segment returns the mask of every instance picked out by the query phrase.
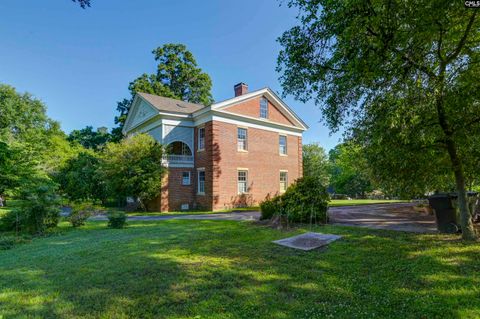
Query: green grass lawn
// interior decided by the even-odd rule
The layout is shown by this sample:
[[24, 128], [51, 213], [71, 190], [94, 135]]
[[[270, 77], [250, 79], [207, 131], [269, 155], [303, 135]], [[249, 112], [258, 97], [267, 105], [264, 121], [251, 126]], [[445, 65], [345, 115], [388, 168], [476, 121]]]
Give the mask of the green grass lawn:
[[329, 206], [331, 207], [346, 206], [352, 206], [365, 205], [374, 204], [389, 203], [408, 202], [404, 200], [382, 200], [362, 199], [353, 199], [351, 200], [332, 200], [329, 202]]
[[0, 253], [0, 318], [361, 318], [480, 318], [480, 243], [462, 243], [457, 236], [422, 235], [334, 226], [319, 227], [312, 230], [343, 235], [343, 239], [330, 245], [326, 251], [302, 252], [274, 245], [271, 241], [310, 230], [310, 226], [286, 232], [242, 222], [169, 220], [152, 222], [130, 222], [128, 228], [123, 230], [106, 229], [105, 222], [89, 222], [85, 228], [74, 230], [66, 227], [63, 235], [35, 239], [31, 242]]

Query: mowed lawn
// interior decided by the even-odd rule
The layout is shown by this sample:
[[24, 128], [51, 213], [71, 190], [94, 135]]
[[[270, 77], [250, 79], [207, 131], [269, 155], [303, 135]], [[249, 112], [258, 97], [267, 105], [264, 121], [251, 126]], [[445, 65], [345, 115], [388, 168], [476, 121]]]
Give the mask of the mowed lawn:
[[[65, 233], [57, 236], [35, 239], [31, 242], [0, 253], [0, 318], [474, 318], [480, 318], [480, 243], [462, 243], [457, 236], [422, 235], [334, 226], [312, 228], [307, 226], [286, 232], [245, 222], [169, 220], [152, 222], [130, 222], [127, 229], [120, 230], [106, 229], [105, 222], [90, 222], [85, 228], [77, 230], [65, 229]], [[341, 235], [345, 237], [323, 251], [302, 252], [274, 245], [271, 241], [310, 230]]]

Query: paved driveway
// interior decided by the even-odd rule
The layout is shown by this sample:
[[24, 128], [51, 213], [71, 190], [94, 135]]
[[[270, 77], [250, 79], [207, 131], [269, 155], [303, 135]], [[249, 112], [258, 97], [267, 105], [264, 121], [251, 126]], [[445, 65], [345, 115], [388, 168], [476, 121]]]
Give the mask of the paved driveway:
[[[407, 203], [396, 203], [394, 204], [378, 204], [354, 206], [332, 207], [329, 209], [330, 223], [340, 225], [355, 226], [371, 228], [422, 233], [432, 233], [436, 232], [435, 220], [433, 216], [422, 213], [415, 212], [412, 208], [413, 204]], [[137, 221], [160, 220], [179, 219], [202, 220], [222, 220], [251, 221], [258, 220], [260, 216], [259, 211], [244, 211], [240, 212], [207, 214], [201, 215], [187, 215], [141, 216], [129, 216], [128, 220]], [[106, 220], [106, 216], [95, 216], [92, 220]]]
[[335, 207], [329, 208], [330, 223], [334, 224], [365, 227], [371, 228], [422, 233], [433, 233], [437, 232], [434, 216], [417, 212], [413, 210], [413, 204], [409, 203], [396, 203], [392, 204], [382, 204], [354, 206]]

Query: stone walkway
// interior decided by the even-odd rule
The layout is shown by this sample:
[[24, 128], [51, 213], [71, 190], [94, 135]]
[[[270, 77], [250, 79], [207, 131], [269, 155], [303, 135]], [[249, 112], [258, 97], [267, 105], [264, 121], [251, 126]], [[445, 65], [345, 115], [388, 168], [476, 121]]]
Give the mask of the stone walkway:
[[[412, 207], [414, 205], [410, 203], [395, 203], [393, 204], [379, 204], [352, 206], [334, 207], [329, 208], [330, 223], [340, 225], [365, 227], [369, 228], [393, 230], [420, 233], [436, 233], [435, 217], [424, 213], [415, 212]], [[146, 215], [142, 216], [130, 216], [127, 220], [134, 221], [166, 220], [175, 219], [204, 220], [220, 220], [251, 221], [258, 220], [260, 216], [260, 212], [256, 211], [243, 211], [241, 212], [205, 214], [201, 215], [176, 215], [150, 216]], [[107, 220], [106, 216], [97, 216], [90, 219], [93, 220]]]

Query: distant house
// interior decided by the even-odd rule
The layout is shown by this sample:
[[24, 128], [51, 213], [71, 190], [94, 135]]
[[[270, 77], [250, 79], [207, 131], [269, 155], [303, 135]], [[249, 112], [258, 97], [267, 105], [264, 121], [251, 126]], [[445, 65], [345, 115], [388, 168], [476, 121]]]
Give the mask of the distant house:
[[163, 184], [160, 196], [149, 204], [150, 210], [171, 211], [193, 209], [219, 210], [226, 208], [257, 205], [269, 194], [273, 195], [283, 192], [293, 181], [302, 176], [302, 134], [308, 127], [271, 89], [265, 88], [248, 93], [248, 86], [242, 82], [234, 86], [235, 97], [209, 106], [201, 105], [139, 92], [135, 97], [126, 120], [123, 133], [128, 135], [140, 132], [147, 132], [164, 145], [168, 145], [169, 153], [164, 159], [164, 163], [168, 168], [168, 173]]

